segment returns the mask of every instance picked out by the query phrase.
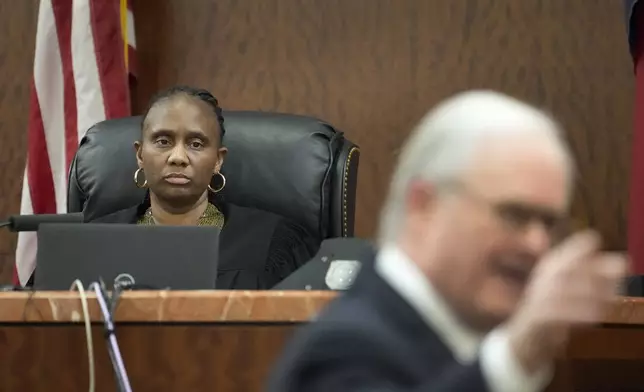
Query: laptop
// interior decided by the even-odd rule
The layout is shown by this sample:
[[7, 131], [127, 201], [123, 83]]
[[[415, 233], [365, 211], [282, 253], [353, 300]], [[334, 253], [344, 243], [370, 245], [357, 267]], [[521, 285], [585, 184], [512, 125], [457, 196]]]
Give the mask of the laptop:
[[34, 281], [34, 290], [69, 290], [73, 282], [78, 278], [86, 288], [93, 282], [104, 281], [108, 290], [116, 286], [146, 289], [200, 290], [215, 288], [219, 248], [219, 229], [211, 226], [143, 226], [128, 224], [95, 224], [89, 223], [69, 224], [41, 224], [38, 231], [38, 242], [37, 265]]

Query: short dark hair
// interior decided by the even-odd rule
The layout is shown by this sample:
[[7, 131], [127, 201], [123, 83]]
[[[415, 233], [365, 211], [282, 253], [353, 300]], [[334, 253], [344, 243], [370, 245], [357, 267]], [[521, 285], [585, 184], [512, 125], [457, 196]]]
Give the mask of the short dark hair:
[[215, 114], [220, 127], [220, 136], [222, 141], [225, 133], [224, 120], [222, 109], [219, 105], [218, 99], [211, 94], [208, 90], [184, 85], [180, 85], [178, 86], [173, 86], [154, 95], [149, 104], [143, 116], [142, 125], [144, 124], [149, 112], [156, 104], [179, 95], [186, 95], [200, 100], [209, 105]]

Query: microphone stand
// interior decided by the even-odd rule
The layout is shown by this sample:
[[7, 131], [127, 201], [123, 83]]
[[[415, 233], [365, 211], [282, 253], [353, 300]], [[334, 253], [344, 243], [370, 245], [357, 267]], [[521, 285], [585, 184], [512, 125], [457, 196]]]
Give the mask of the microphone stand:
[[120, 392], [132, 392], [128, 377], [125, 368], [116, 339], [114, 331], [114, 326], [107, 302], [103, 287], [95, 282], [90, 286], [95, 291], [97, 299], [103, 315], [106, 332], [106, 336], [108, 340], [107, 348], [113, 368], [118, 388]]

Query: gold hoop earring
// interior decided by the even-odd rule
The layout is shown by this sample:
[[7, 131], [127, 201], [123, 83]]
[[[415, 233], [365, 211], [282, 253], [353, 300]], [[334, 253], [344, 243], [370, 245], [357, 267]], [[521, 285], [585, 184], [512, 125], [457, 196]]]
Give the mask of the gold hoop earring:
[[139, 168], [135, 171], [134, 176], [134, 181], [135, 185], [139, 188], [146, 188], [148, 183], [146, 178], [144, 178], [144, 181], [141, 185], [139, 180], [139, 176], [142, 172], [145, 175], [142, 168]]
[[219, 173], [215, 173], [215, 175], [219, 175], [221, 177], [222, 183], [220, 187], [216, 189], [212, 188], [210, 184], [208, 184], [208, 190], [212, 192], [213, 193], [217, 193], [223, 190], [226, 184], [226, 179], [224, 175], [222, 173], [218, 172]]

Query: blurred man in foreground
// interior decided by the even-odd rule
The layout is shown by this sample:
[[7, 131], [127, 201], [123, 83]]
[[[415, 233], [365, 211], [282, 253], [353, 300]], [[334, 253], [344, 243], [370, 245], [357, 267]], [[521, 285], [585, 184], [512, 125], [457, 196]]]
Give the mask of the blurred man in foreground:
[[499, 392], [542, 391], [552, 379], [554, 356], [565, 346], [570, 327], [599, 321], [615, 299], [627, 265], [623, 256], [601, 252], [599, 236], [591, 232], [575, 233], [553, 248], [553, 235], [566, 216], [572, 190], [574, 171], [572, 158], [559, 133], [558, 126], [544, 113], [519, 101], [494, 92], [477, 91], [460, 94], [439, 105], [423, 119], [402, 150], [381, 219], [378, 253], [371, 267], [365, 267], [352, 289], [328, 307], [316, 322], [301, 330], [286, 350], [269, 383], [270, 392], [435, 391], [486, 391]]

